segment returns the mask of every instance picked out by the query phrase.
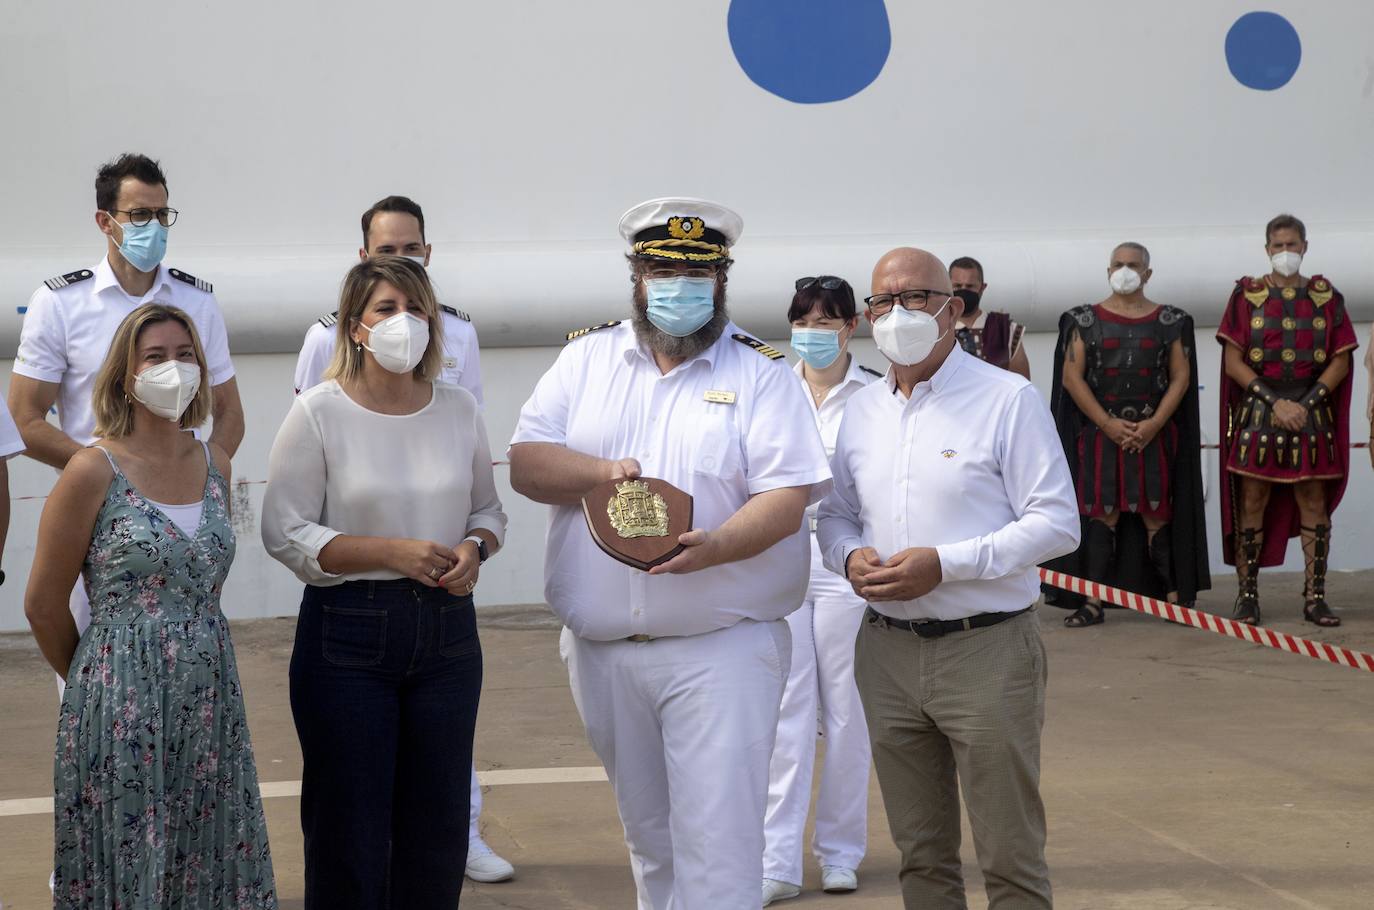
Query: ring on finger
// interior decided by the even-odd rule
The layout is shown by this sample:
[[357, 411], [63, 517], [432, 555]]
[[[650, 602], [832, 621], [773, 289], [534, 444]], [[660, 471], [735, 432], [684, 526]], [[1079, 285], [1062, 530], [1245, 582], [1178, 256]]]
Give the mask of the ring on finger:
[[428, 574], [430, 578], [436, 580], [442, 576], [442, 572], [436, 567], [432, 567]]

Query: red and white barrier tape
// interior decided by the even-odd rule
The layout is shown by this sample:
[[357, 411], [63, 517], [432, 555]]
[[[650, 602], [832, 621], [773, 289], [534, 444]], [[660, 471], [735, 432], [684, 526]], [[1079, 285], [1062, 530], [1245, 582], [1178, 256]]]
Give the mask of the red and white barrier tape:
[[1207, 613], [1042, 568], [1038, 571], [1042, 582], [1051, 586], [1167, 620], [1272, 648], [1352, 668], [1374, 672], [1374, 655], [1297, 637], [1260, 626], [1252, 626]]

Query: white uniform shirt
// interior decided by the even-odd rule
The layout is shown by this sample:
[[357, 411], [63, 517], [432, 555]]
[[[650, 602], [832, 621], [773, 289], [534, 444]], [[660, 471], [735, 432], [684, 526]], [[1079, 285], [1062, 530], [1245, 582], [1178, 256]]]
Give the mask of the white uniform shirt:
[[336, 381], [329, 380], [297, 396], [279, 431], [269, 458], [269, 479], [263, 502], [262, 535], [267, 550], [307, 584], [330, 586], [357, 579], [397, 579], [399, 574], [382, 570], [343, 575], [324, 572], [317, 560], [321, 549], [340, 534], [431, 540], [453, 548], [477, 528], [487, 529], [502, 541], [507, 523], [496, 491], [486, 429], [475, 399], [466, 390], [436, 382], [430, 404], [410, 415], [388, 415], [372, 411], [351, 400]]
[[[552, 443], [605, 459], [636, 458], [645, 476], [663, 478], [694, 497], [693, 526], [710, 531], [721, 526], [753, 496], [773, 489], [810, 486], [813, 503], [828, 489], [829, 475], [821, 443], [802, 391], [785, 364], [731, 338], [741, 330], [730, 323], [714, 346], [663, 376], [628, 322], [592, 332], [568, 344], [523, 407], [512, 443]], [[809, 557], [808, 535], [804, 527], [757, 556], [689, 574], [652, 576], [614, 561], [595, 545], [579, 505], [552, 506], [545, 565], [547, 602], [574, 634], [593, 640], [614, 640], [632, 635], [689, 636], [731, 626], [743, 619], [776, 620], [799, 608], [807, 588]], [[705, 400], [711, 391], [727, 393], [733, 404]]]
[[849, 399], [832, 462], [835, 489], [820, 505], [818, 537], [826, 567], [843, 576], [847, 555], [861, 546], [872, 546], [883, 561], [908, 548], [933, 547], [938, 550], [943, 580], [932, 593], [911, 601], [872, 604], [879, 613], [902, 620], [959, 619], [982, 613], [1021, 610], [1038, 599], [1037, 564], [1077, 548], [1080, 524], [1071, 478], [1056, 428], [1040, 395], [1023, 377], [981, 361], [956, 346], [930, 381], [918, 383], [907, 401], [896, 388], [891, 369], [883, 381], [869, 385]]
[[7, 407], [0, 407], [0, 460], [6, 461], [24, 452], [26, 448], [20, 433]]
[[[834, 454], [837, 436], [846, 404], [855, 392], [878, 379], [882, 375], [860, 366], [857, 360], [851, 354], [848, 368], [843, 379], [829, 390], [818, 408], [805, 379], [803, 371], [804, 363], [799, 360], [794, 366], [794, 371], [805, 393], [805, 397], [811, 408], [828, 461]], [[818, 504], [814, 504], [807, 509], [809, 529], [815, 531]], [[820, 567], [812, 566], [813, 572]]]
[[[483, 399], [477, 334], [470, 321], [444, 308], [441, 312], [441, 321], [444, 332], [442, 365], [438, 381], [467, 389], [481, 407]], [[295, 391], [299, 394], [319, 384], [333, 357], [337, 340], [337, 328], [330, 316], [312, 323], [305, 336], [295, 372]], [[325, 321], [332, 323], [326, 327]]]
[[[41, 287], [31, 296], [23, 322], [13, 373], [41, 381], [59, 384], [57, 407], [61, 431], [83, 445], [93, 442], [95, 421], [92, 406], [94, 384], [120, 322], [142, 304], [157, 302], [181, 308], [192, 318], [204, 349], [211, 382], [216, 387], [235, 376], [221, 310], [207, 284], [161, 264], [149, 292], [137, 299], [123, 291], [106, 258], [91, 270], [82, 270], [94, 275], [61, 284], [58, 278]], [[173, 276], [190, 277], [192, 284]]]

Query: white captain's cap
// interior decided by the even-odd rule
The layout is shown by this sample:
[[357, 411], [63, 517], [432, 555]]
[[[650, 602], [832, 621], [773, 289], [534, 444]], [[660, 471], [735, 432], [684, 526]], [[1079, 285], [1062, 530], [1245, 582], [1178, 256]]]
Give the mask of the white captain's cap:
[[719, 204], [705, 200], [683, 197], [665, 197], [644, 202], [628, 210], [620, 219], [619, 232], [631, 246], [634, 255], [639, 258], [699, 263], [715, 263], [729, 260], [730, 248], [742, 234], [742, 220], [737, 213]]

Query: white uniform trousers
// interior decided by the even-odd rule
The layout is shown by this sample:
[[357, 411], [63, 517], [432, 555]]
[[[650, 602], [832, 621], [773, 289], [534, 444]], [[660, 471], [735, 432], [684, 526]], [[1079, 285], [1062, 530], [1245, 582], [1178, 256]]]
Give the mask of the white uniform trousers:
[[820, 864], [856, 869], [866, 853], [868, 790], [871, 757], [869, 737], [854, 674], [855, 643], [866, 605], [845, 580], [824, 569], [812, 535], [812, 580], [803, 607], [787, 617], [792, 636], [793, 656], [781, 707], [777, 736], [772, 758], [765, 829], [764, 877], [800, 885], [803, 880], [803, 836], [811, 798], [817, 739], [817, 714], [826, 745], [816, 804], [816, 822], [812, 850]]
[[787, 623], [744, 620], [734, 626], [695, 636], [662, 638], [647, 642], [598, 642], [565, 634], [571, 688], [590, 741], [606, 769], [617, 800], [638, 893], [638, 910], [753, 910], [758, 907], [769, 760], [773, 749], [780, 700], [791, 657]]
[[[73, 616], [79, 636], [81, 636], [89, 626], [91, 621], [91, 608], [82, 577], [78, 577], [76, 584], [69, 598], [69, 609]], [[65, 684], [61, 676], [55, 674], [59, 699], [59, 703], [64, 695]]]

